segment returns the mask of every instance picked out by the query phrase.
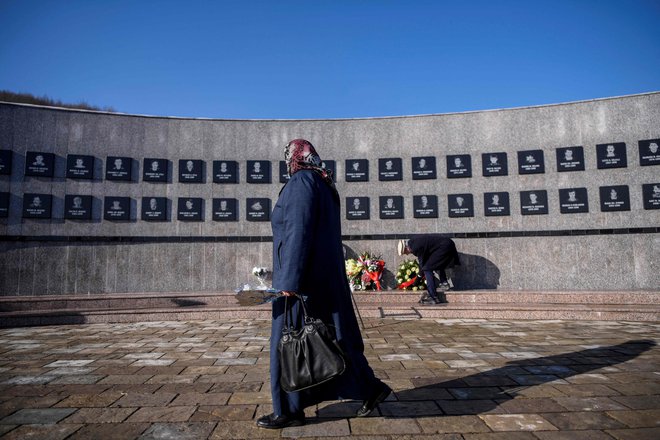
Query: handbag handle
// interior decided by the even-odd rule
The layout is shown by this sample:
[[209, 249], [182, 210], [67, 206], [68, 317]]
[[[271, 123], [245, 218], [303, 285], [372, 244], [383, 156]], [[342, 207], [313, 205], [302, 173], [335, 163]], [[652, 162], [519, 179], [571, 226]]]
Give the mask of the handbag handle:
[[[291, 331], [294, 325], [292, 313], [292, 306], [289, 305], [288, 301], [289, 297], [285, 295], [285, 318], [283, 331]], [[303, 323], [306, 324], [313, 322], [314, 318], [310, 317], [307, 311], [304, 299], [296, 293], [292, 294], [300, 301], [302, 307], [303, 319]]]

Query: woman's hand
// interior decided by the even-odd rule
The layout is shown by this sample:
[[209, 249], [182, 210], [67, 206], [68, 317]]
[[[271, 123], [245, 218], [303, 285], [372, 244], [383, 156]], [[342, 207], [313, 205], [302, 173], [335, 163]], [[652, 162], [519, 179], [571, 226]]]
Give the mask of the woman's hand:
[[296, 296], [296, 292], [292, 291], [282, 291], [282, 295], [287, 297]]

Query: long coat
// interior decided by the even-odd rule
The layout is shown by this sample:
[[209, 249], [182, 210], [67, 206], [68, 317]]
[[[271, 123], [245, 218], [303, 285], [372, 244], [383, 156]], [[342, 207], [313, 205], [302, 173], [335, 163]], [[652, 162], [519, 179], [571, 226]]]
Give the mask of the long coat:
[[411, 238], [408, 242], [408, 246], [413, 254], [418, 258], [420, 266], [423, 271], [433, 271], [452, 267], [455, 265], [460, 265], [459, 257], [454, 242], [450, 239], [437, 234], [427, 234]]
[[[277, 348], [281, 335], [283, 325], [284, 297], [273, 302], [273, 316], [270, 353], [271, 388], [274, 413], [278, 415], [295, 413], [310, 405], [326, 400], [351, 399], [367, 399], [377, 380], [363, 353], [364, 346], [351, 300], [351, 294], [346, 277], [341, 236], [340, 206], [338, 194], [313, 170], [301, 170], [292, 175], [289, 181], [281, 191], [272, 213], [271, 220], [273, 235], [273, 289], [294, 291], [307, 297], [306, 304], [310, 315], [334, 326], [337, 340], [348, 356], [348, 368], [342, 376], [318, 387], [300, 392], [290, 393], [284, 392], [279, 385], [280, 366]], [[298, 313], [297, 302], [293, 316]]]

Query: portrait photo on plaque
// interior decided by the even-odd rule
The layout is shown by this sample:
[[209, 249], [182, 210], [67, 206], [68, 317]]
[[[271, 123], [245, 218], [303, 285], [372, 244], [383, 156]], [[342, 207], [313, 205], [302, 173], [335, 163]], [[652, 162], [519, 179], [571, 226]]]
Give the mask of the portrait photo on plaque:
[[52, 194], [25, 193], [23, 196], [23, 211], [22, 218], [46, 219], [51, 219], [52, 199]]
[[10, 175], [12, 170], [12, 160], [13, 154], [12, 150], [0, 150], [0, 175]]
[[436, 156], [423, 156], [421, 157], [412, 157], [411, 162], [412, 176], [413, 180], [437, 179], [436, 164]]
[[485, 216], [510, 216], [509, 193], [507, 192], [485, 192], [484, 195], [484, 212]]
[[584, 150], [582, 146], [573, 146], [571, 147], [556, 148], [556, 156], [557, 170], [558, 172], [577, 171], [585, 171]]
[[379, 205], [380, 219], [404, 219], [404, 202], [402, 196], [379, 196]]
[[626, 185], [617, 185], [615, 186], [603, 186], [599, 187], [600, 205], [601, 212], [624, 211], [630, 211], [630, 206], [629, 187]]
[[589, 212], [588, 195], [586, 188], [580, 187], [582, 188], [577, 188], [559, 189], [560, 212], [563, 214], [574, 213], [585, 213]]
[[34, 152], [26, 151], [25, 174], [26, 176], [41, 177], [53, 177], [54, 171], [55, 155], [52, 153]]
[[518, 174], [537, 174], [545, 172], [544, 165], [544, 157], [543, 150], [528, 150], [526, 151], [521, 151], [517, 152], [518, 160]]
[[287, 167], [286, 162], [287, 161], [279, 161], [279, 182], [282, 183], [287, 183], [290, 178]]
[[7, 218], [9, 213], [10, 196], [10, 192], [0, 192], [0, 218]]
[[104, 199], [104, 219], [112, 221], [126, 221], [131, 220], [131, 201], [130, 197], [124, 197], [106, 196]]
[[660, 183], [653, 183], [649, 184], [642, 184], [643, 204], [645, 210], [660, 209]]
[[144, 221], [151, 221], [162, 222], [169, 221], [170, 217], [169, 215], [170, 211], [169, 207], [170, 205], [168, 197], [142, 197], [141, 218]]
[[169, 174], [169, 160], [162, 158], [144, 158], [143, 163], [143, 181], [147, 182], [166, 183], [168, 182]]
[[205, 170], [205, 161], [201, 160], [193, 159], [179, 159], [179, 183], [205, 183], [205, 178], [204, 174]]
[[494, 176], [504, 176], [508, 175], [508, 161], [506, 152], [501, 152], [497, 153], [482, 153], [482, 172], [483, 176], [487, 177]]
[[212, 201], [212, 217], [214, 221], [238, 221], [238, 200], [233, 198], [214, 198]]
[[246, 220], [251, 221], [257, 222], [262, 221], [270, 221], [271, 205], [271, 200], [268, 198], [246, 198]]
[[660, 165], [660, 139], [651, 139], [649, 140], [642, 140], [638, 141], [640, 164], [642, 166]]
[[177, 219], [180, 221], [204, 221], [204, 199], [193, 197], [179, 197], [177, 203]]
[[64, 212], [64, 218], [70, 220], [92, 220], [92, 195], [65, 195]]
[[132, 181], [132, 163], [133, 159], [129, 157], [108, 156], [106, 159], [106, 180], [119, 181]]
[[474, 217], [474, 212], [473, 195], [469, 193], [463, 194], [448, 194], [448, 216], [453, 218], [456, 217]]
[[337, 181], [336, 176], [336, 161], [334, 160], [323, 160], [321, 164], [322, 167], [332, 173], [332, 179], [335, 183]]
[[345, 159], [345, 182], [364, 182], [369, 181], [369, 163], [367, 159]]
[[378, 165], [379, 181], [398, 181], [402, 180], [402, 158], [378, 158]]
[[94, 156], [86, 155], [69, 154], [67, 157], [66, 177], [72, 179], [94, 179]]
[[531, 190], [529, 191], [520, 191], [520, 197], [521, 215], [539, 215], [548, 214], [548, 199], [546, 190]]
[[346, 197], [346, 220], [366, 220], [370, 219], [370, 201], [369, 197]]
[[271, 183], [271, 162], [266, 160], [247, 160], [247, 168], [246, 172], [247, 176], [247, 183], [260, 184], [267, 184]]
[[627, 153], [626, 144], [623, 142], [618, 142], [616, 143], [600, 144], [596, 145], [597, 155], [597, 169], [622, 168], [627, 167]]
[[220, 183], [235, 184], [239, 183], [238, 168], [238, 161], [218, 160], [213, 160], [213, 183]]
[[413, 206], [414, 218], [438, 218], [438, 199], [436, 195], [414, 195], [413, 198]]
[[472, 177], [471, 162], [471, 156], [468, 154], [463, 154], [459, 155], [446, 155], [447, 171], [447, 178], [465, 178]]

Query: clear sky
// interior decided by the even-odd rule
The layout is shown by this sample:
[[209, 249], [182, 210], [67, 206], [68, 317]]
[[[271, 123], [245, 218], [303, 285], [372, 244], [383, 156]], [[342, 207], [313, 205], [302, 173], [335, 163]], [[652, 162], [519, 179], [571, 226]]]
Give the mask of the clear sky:
[[381, 0], [233, 1], [105, 0], [0, 0], [0, 89], [44, 95], [67, 102], [85, 101], [96, 106], [110, 106], [125, 113], [216, 118], [340, 118], [443, 113], [548, 104], [660, 90], [660, 0], [455, 0], [451, 1]]

